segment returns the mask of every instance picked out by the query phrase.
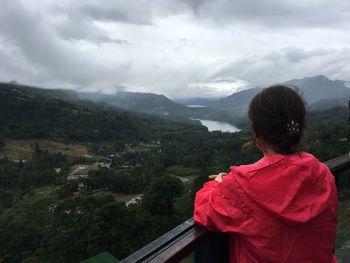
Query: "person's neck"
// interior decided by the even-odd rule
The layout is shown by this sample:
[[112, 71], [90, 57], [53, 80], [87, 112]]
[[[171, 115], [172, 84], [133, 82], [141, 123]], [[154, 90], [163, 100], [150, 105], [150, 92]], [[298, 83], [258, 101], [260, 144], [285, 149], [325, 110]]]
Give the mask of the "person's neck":
[[276, 154], [278, 153], [273, 150], [273, 149], [266, 147], [263, 152], [264, 157], [275, 154]]

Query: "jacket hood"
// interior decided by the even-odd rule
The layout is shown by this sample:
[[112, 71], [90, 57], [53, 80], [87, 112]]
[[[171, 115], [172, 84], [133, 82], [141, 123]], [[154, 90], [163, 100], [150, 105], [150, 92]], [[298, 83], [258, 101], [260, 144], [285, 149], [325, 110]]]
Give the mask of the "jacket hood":
[[299, 153], [292, 155], [283, 155], [275, 154], [264, 157], [256, 163], [251, 165], [232, 166], [231, 169], [234, 179], [242, 188], [245, 193], [256, 203], [265, 210], [289, 224], [296, 224], [308, 222], [324, 211], [331, 204], [332, 187], [335, 187], [333, 176], [327, 166], [321, 163], [313, 156], [307, 153]]

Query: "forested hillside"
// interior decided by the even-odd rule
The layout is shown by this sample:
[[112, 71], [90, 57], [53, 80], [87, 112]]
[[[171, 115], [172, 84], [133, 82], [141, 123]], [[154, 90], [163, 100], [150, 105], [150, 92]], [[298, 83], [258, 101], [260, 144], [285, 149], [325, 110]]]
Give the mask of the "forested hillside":
[[0, 132], [3, 136], [10, 138], [22, 139], [29, 138], [47, 138], [87, 142], [112, 141], [120, 141], [124, 143], [133, 141], [148, 140], [158, 136], [158, 130], [169, 131], [180, 129], [185, 130], [188, 126], [192, 129], [205, 131], [205, 128], [195, 123], [184, 119], [183, 121], [169, 120], [138, 114], [128, 112], [102, 104], [99, 105], [65, 96], [67, 92], [62, 92], [33, 88], [28, 88], [16, 85], [4, 85], [0, 87], [0, 119], [1, 123]]

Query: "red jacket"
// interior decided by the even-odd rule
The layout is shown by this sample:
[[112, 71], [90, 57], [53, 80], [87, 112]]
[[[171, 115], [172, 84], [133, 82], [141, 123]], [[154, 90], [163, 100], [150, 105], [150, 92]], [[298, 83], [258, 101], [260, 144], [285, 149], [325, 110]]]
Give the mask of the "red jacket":
[[337, 193], [333, 176], [327, 166], [321, 163], [313, 156], [307, 153], [300, 153], [292, 155], [283, 155], [275, 154], [264, 157], [256, 163], [250, 165], [232, 166], [231, 171], [220, 183], [213, 181], [206, 183], [202, 189], [197, 192], [195, 202], [194, 221], [214, 231], [230, 232], [230, 262], [249, 263], [304, 263], [331, 263], [337, 262], [333, 255], [333, 251], [336, 233], [337, 209]]

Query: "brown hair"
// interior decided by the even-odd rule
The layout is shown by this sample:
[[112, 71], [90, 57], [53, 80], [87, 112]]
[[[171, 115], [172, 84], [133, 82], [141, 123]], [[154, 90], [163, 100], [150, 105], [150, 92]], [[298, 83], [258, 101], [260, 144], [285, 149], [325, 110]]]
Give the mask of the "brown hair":
[[296, 149], [303, 135], [305, 124], [306, 107], [303, 99], [299, 93], [297, 88], [278, 84], [269, 87], [263, 90], [253, 98], [250, 104], [248, 114], [256, 138], [260, 138], [271, 147], [276, 152], [282, 154], [290, 154], [296, 152]]

